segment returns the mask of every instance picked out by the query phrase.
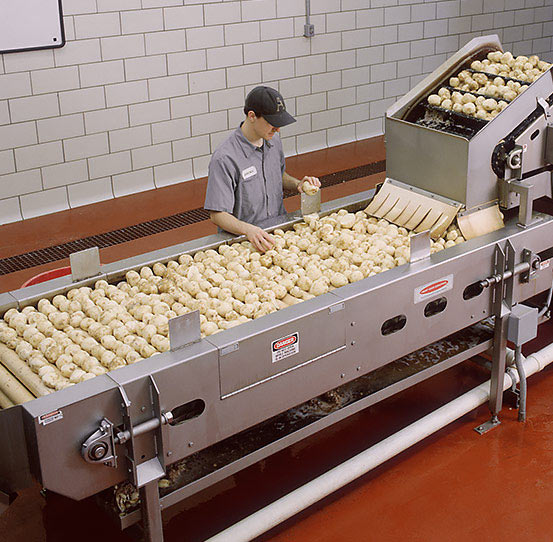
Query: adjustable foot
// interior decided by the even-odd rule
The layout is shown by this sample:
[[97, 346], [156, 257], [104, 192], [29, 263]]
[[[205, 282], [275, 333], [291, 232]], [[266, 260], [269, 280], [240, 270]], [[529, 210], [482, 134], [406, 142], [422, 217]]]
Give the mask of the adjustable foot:
[[501, 423], [498, 417], [496, 416], [492, 416], [492, 418], [488, 421], [475, 428], [474, 430], [481, 435], [482, 435], [493, 429]]

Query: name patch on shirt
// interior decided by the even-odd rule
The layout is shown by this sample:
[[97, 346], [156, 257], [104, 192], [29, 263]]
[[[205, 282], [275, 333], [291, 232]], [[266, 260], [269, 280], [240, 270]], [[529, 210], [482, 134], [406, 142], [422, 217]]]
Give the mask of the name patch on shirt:
[[242, 176], [244, 180], [246, 180], [256, 175], [257, 173], [256, 167], [254, 166], [252, 166], [247, 168], [242, 171]]

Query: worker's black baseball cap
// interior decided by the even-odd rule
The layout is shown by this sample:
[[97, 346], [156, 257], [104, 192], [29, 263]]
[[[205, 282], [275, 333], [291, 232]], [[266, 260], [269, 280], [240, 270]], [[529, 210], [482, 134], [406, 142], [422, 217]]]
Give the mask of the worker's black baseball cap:
[[246, 98], [245, 103], [244, 111], [247, 116], [249, 111], [253, 111], [257, 116], [262, 116], [271, 125], [279, 128], [291, 124], [297, 120], [287, 112], [282, 95], [276, 90], [266, 86], [257, 86], [249, 92]]

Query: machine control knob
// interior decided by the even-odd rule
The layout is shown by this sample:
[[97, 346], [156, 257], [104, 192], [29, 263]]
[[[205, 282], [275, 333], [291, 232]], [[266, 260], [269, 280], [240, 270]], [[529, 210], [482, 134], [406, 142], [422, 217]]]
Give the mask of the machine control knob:
[[104, 442], [100, 442], [91, 447], [89, 451], [89, 455], [91, 459], [95, 461], [99, 461], [103, 459], [106, 455], [108, 451], [108, 445]]

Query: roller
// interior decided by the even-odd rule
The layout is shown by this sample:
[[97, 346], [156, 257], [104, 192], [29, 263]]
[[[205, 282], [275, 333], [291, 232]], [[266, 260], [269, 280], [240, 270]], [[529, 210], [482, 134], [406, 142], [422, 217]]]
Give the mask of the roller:
[[4, 393], [14, 404], [20, 404], [34, 399], [34, 396], [2, 365], [0, 365], [0, 391]]
[[52, 390], [45, 386], [39, 376], [32, 371], [25, 362], [20, 359], [15, 352], [3, 344], [0, 344], [0, 363], [7, 369], [37, 397], [48, 395]]
[[5, 395], [1, 390], [0, 392], [0, 408], [2, 409], [6, 409], [11, 407], [14, 406], [13, 400], [12, 402], [7, 395]]

